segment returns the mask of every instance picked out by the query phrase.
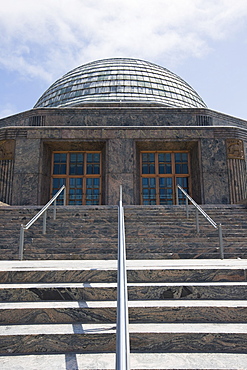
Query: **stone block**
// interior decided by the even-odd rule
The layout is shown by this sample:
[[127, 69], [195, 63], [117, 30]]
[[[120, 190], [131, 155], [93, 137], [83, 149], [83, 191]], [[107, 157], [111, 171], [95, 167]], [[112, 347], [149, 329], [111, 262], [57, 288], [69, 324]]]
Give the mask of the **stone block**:
[[14, 172], [16, 174], [27, 173], [27, 172], [31, 174], [36, 174], [40, 172], [40, 140], [38, 139], [32, 139], [32, 140], [24, 138], [19, 138], [16, 141], [15, 159]]
[[123, 204], [126, 205], [130, 205], [134, 204], [134, 183], [133, 174], [125, 173], [121, 173], [119, 174], [108, 174], [107, 177], [108, 187], [107, 200], [107, 204], [111, 205], [115, 205], [118, 204], [119, 198], [119, 193], [120, 185], [124, 186], [123, 187]]
[[39, 176], [38, 174], [28, 173], [21, 173], [19, 174], [15, 174], [14, 180], [13, 183], [13, 190], [14, 188], [12, 203], [15, 205], [34, 205], [38, 203], [38, 198], [37, 200], [38, 192], [39, 180]]
[[134, 161], [134, 146], [135, 144], [133, 140], [119, 139], [109, 140], [107, 149], [108, 163], [108, 169], [109, 173], [113, 174], [126, 173], [133, 173], [134, 169], [133, 167]]

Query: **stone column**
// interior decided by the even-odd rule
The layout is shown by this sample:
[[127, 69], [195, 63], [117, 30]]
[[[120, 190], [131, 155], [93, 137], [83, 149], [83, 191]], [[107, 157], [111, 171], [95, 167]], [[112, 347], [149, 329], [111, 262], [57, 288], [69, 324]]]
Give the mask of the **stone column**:
[[12, 190], [13, 182], [13, 165], [14, 161], [15, 141], [13, 140], [1, 140], [0, 143], [0, 201], [1, 201], [8, 204], [12, 204], [12, 198], [13, 188]]
[[111, 139], [107, 141], [106, 156], [106, 186], [107, 190], [106, 199], [106, 204], [113, 205], [117, 205], [119, 198], [119, 188], [122, 183], [123, 187], [123, 204], [128, 205], [134, 204], [134, 141], [130, 139]]
[[16, 141], [15, 156], [14, 168], [13, 187], [13, 194], [12, 205], [35, 205], [39, 204], [39, 189], [40, 167], [40, 139], [28, 139], [19, 137]]
[[228, 175], [227, 162], [226, 147], [224, 139], [202, 139], [201, 142], [202, 173], [203, 191], [203, 203], [208, 204], [230, 204], [230, 193]]
[[244, 201], [247, 197], [246, 167], [244, 145], [244, 141], [237, 139], [227, 139], [226, 142], [228, 162], [229, 179], [230, 189], [230, 196], [232, 204], [237, 203]]

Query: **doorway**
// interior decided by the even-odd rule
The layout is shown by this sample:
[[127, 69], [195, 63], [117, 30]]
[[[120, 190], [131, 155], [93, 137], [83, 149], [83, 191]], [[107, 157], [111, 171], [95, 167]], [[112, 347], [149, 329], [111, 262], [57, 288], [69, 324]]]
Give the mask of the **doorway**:
[[[71, 205], [100, 205], [102, 196], [102, 155], [101, 151], [53, 151], [52, 156], [51, 192], [51, 197], [59, 190], [62, 185], [66, 185], [66, 204]], [[63, 204], [63, 193], [58, 200], [58, 204]]]
[[[190, 155], [188, 151], [157, 151], [153, 152], [149, 151], [140, 151], [140, 176], [141, 182], [140, 186], [141, 190], [141, 204], [146, 205], [171, 205], [176, 204], [176, 185], [179, 184], [186, 192], [190, 193]], [[185, 204], [185, 196], [179, 191], [179, 204]]]

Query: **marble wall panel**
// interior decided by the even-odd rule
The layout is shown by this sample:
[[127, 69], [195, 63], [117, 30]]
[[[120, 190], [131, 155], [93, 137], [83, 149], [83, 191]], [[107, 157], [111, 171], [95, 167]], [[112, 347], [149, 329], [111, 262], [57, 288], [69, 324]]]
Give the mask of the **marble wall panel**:
[[55, 128], [47, 129], [37, 128], [35, 129], [31, 128], [33, 129], [28, 130], [27, 137], [29, 139], [39, 139], [44, 138], [57, 139], [61, 138], [61, 134], [62, 130], [59, 128]]
[[245, 141], [243, 141], [244, 148], [245, 158], [246, 173], [246, 178], [247, 176], [247, 140]]
[[39, 169], [40, 163], [40, 140], [38, 139], [32, 139], [32, 140], [24, 138], [19, 138], [16, 141], [15, 160], [15, 164], [14, 173], [36, 173], [36, 174], [40, 172], [40, 167]]
[[192, 196], [195, 201], [200, 204], [202, 203], [202, 182], [201, 161], [201, 157], [200, 153], [199, 142], [195, 142], [193, 146], [190, 147], [190, 154], [191, 180], [191, 184]]
[[40, 159], [41, 153], [40, 148], [41, 150], [40, 139], [35, 139], [31, 140], [24, 138], [18, 138], [16, 141], [15, 159], [14, 166], [13, 193], [12, 203], [16, 205], [21, 205], [38, 204], [38, 196], [40, 183], [41, 167], [41, 163]]
[[225, 140], [221, 139], [201, 139], [201, 154], [202, 176], [204, 196], [203, 202], [211, 204], [215, 203], [222, 204], [228, 204], [230, 201], [229, 183], [228, 174], [226, 152]]
[[169, 126], [193, 126], [197, 125], [197, 117], [209, 117], [214, 126], [234, 126], [246, 128], [247, 124], [246, 120], [240, 119], [207, 109], [193, 108], [180, 109], [178, 108], [165, 108], [161, 106], [156, 106], [137, 104], [135, 106], [126, 104], [104, 105], [97, 104], [96, 106], [90, 106], [67, 108], [60, 108], [37, 109], [28, 111], [12, 116], [6, 118], [0, 119], [0, 127], [21, 126], [26, 126], [30, 125], [30, 117], [42, 115], [45, 126], [109, 126], [160, 126], [164, 125]]
[[[189, 127], [180, 129], [178, 128], [163, 126], [165, 127], [147, 127], [139, 128], [126, 126], [121, 128], [107, 127], [99, 127], [96, 128], [80, 127], [68, 129], [57, 128], [49, 129], [39, 128], [35, 130], [33, 129], [28, 130], [28, 138], [31, 139], [56, 140], [80, 140], [84, 141], [91, 140], [104, 140], [116, 138], [122, 139], [153, 140], [158, 139], [162, 140], [166, 139], [173, 140], [192, 140], [209, 138], [210, 139], [214, 139], [216, 134], [219, 134], [216, 128], [203, 127], [193, 128]], [[227, 128], [221, 130], [221, 137], [229, 137]]]
[[38, 174], [26, 173], [17, 173], [14, 177], [13, 186], [14, 192], [13, 190], [12, 200], [12, 204], [17, 205], [36, 205], [38, 202], [38, 192], [39, 176]]
[[107, 191], [106, 204], [113, 205], [114, 205], [118, 204], [119, 198], [119, 193], [120, 185], [124, 186], [123, 187], [123, 204], [126, 205], [130, 205], [134, 204], [134, 187], [133, 174], [128, 173], [124, 173], [116, 174], [112, 173], [107, 175], [107, 180], [108, 186]]
[[51, 148], [47, 145], [42, 145], [41, 148], [41, 168], [40, 183], [39, 192], [38, 196], [39, 204], [44, 205], [49, 201], [50, 197], [50, 193], [51, 173], [51, 166], [52, 152]]
[[134, 169], [133, 170], [134, 156], [134, 140], [118, 139], [113, 140], [109, 140], [107, 147], [108, 154], [107, 152], [108, 160], [108, 169], [109, 173], [133, 173]]
[[74, 139], [87, 140], [92, 139], [90, 140], [97, 139], [101, 139], [102, 135], [102, 130], [100, 129], [90, 129], [76, 130], [70, 129], [64, 130], [63, 128], [60, 133], [60, 137], [63, 139]]
[[106, 204], [117, 204], [119, 199], [119, 187], [121, 183], [123, 186], [123, 199], [125, 202], [125, 204], [134, 204], [134, 190], [136, 186], [134, 182], [134, 175], [136, 171], [136, 165], [135, 167], [136, 159], [135, 143], [133, 140], [119, 139], [108, 140], [106, 148], [106, 172], [107, 196], [106, 198], [108, 199]]

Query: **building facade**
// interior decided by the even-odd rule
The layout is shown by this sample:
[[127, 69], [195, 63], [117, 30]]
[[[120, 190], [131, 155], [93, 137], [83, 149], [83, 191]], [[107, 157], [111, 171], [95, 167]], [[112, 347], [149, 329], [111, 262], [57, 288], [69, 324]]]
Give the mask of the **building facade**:
[[[178, 183], [200, 204], [232, 204], [242, 202], [247, 198], [246, 179], [247, 135], [247, 121], [210, 110], [196, 92], [182, 79], [166, 69], [147, 62], [134, 59], [118, 58], [97, 61], [78, 67], [55, 82], [40, 98], [33, 109], [0, 120], [0, 201], [13, 205], [44, 205], [62, 185], [66, 185], [67, 203], [71, 205], [117, 205], [119, 194], [119, 185], [123, 184], [123, 200], [125, 204], [162, 205], [176, 204], [175, 188]], [[183, 203], [182, 197], [178, 202]]]

